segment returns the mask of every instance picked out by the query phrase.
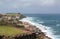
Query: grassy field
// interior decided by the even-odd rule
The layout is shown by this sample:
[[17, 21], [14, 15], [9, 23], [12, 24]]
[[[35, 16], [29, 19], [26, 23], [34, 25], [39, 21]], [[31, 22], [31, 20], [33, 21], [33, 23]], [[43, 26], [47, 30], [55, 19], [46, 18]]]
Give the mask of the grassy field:
[[26, 33], [22, 30], [14, 27], [6, 26], [0, 26], [0, 35], [10, 36], [14, 36], [18, 34], [21, 34]]

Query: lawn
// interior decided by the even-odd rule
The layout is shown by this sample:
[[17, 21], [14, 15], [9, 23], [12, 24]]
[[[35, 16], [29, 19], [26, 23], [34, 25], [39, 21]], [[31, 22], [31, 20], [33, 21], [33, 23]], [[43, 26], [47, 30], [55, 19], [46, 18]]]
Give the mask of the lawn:
[[10, 36], [14, 36], [18, 34], [21, 34], [26, 33], [22, 30], [14, 27], [6, 26], [0, 26], [0, 35]]

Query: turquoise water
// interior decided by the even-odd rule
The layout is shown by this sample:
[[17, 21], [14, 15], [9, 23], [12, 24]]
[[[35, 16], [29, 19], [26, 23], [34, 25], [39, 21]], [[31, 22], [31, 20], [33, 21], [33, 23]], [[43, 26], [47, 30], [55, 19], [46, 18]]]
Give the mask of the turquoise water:
[[[32, 22], [37, 23], [50, 28], [48, 32], [53, 34], [50, 35], [50, 37], [54, 37], [51, 39], [60, 39], [60, 14], [24, 14], [28, 17], [30, 17], [28, 20]], [[32, 18], [32, 19], [31, 20], [31, 18]]]

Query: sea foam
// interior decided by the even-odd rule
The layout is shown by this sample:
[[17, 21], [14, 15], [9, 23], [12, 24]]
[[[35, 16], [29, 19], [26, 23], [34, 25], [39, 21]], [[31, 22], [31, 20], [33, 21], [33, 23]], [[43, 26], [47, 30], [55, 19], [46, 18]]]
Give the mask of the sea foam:
[[[27, 17], [25, 18], [24, 18], [18, 21], [20, 21], [27, 22], [31, 24], [36, 26], [38, 28], [43, 32], [45, 33], [45, 35], [53, 39], [56, 39], [54, 35], [52, 34], [54, 34], [52, 28], [50, 27], [45, 26], [36, 22], [32, 21], [34, 20], [34, 17]], [[42, 21], [41, 20], [41, 22], [42, 22]]]

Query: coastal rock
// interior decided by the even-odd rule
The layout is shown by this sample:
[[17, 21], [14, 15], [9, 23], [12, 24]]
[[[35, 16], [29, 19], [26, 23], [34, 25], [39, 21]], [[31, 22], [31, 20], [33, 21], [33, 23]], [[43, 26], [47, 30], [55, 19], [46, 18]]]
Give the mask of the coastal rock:
[[24, 26], [27, 30], [31, 32], [36, 33], [37, 37], [37, 38], [41, 39], [39, 38], [44, 39], [51, 39], [51, 38], [45, 35], [40, 29], [33, 25], [27, 22], [22, 22]]

